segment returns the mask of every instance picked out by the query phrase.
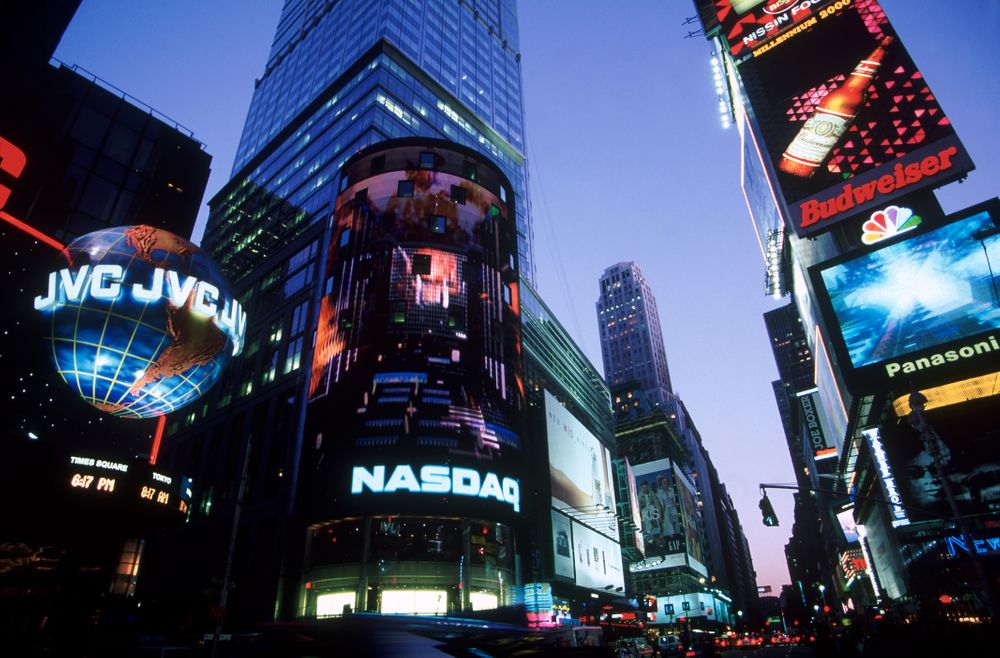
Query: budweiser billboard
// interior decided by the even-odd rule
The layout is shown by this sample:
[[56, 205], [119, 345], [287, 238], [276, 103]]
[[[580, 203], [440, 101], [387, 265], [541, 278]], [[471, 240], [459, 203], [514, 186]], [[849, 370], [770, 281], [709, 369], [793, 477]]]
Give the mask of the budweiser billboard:
[[900, 196], [939, 186], [963, 176], [974, 166], [942, 109], [875, 0], [839, 0], [820, 10], [814, 20], [802, 22], [799, 30], [754, 51], [741, 70], [750, 108], [760, 127], [764, 149], [785, 206], [789, 223], [800, 238], [818, 234], [845, 220], [853, 219]]

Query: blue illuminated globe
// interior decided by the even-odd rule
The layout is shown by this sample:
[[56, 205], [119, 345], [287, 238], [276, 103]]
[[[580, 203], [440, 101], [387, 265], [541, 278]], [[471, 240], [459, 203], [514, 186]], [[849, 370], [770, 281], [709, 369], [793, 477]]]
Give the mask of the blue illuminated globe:
[[34, 300], [35, 309], [43, 314], [50, 354], [60, 375], [85, 401], [107, 413], [124, 418], [149, 418], [172, 412], [196, 400], [217, 381], [229, 358], [241, 350], [247, 317], [230, 292], [217, 266], [195, 245], [168, 232], [148, 226], [124, 226], [97, 231], [78, 238], [67, 247], [48, 276], [47, 289]]

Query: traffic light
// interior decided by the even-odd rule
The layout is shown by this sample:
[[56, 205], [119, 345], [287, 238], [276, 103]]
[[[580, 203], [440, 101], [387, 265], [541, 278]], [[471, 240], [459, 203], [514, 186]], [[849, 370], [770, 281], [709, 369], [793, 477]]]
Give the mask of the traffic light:
[[768, 527], [775, 527], [779, 525], [779, 521], [771, 503], [767, 496], [766, 492], [762, 492], [762, 497], [759, 503], [759, 507], [762, 513], [763, 524]]

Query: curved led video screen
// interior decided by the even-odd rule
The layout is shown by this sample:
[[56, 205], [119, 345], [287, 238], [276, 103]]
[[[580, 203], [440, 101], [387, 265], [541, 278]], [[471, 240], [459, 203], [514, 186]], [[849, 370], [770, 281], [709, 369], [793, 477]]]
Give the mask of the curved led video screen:
[[909, 236], [890, 245], [841, 262], [816, 268], [818, 286], [839, 330], [838, 348], [856, 370], [875, 366], [887, 381], [904, 381], [916, 375], [1000, 357], [1000, 305], [995, 274], [1000, 263], [1000, 236], [996, 236], [997, 203], [993, 202], [960, 214], [956, 221], [928, 231]]
[[312, 369], [308, 426], [314, 445], [316, 490], [324, 492], [316, 507], [335, 513], [443, 513], [500, 519], [521, 513], [522, 417], [524, 411], [517, 284], [513, 264], [517, 262], [515, 229], [508, 209], [510, 189], [489, 187], [487, 164], [459, 148], [432, 142], [371, 148], [343, 167], [347, 182], [337, 199]]

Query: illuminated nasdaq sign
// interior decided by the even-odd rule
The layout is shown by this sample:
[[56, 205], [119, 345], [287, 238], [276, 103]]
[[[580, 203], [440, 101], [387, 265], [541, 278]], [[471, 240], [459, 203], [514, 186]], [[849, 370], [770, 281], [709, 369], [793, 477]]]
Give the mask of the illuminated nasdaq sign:
[[405, 492], [416, 493], [449, 494], [482, 498], [491, 498], [511, 505], [515, 512], [520, 512], [519, 480], [508, 477], [500, 477], [494, 473], [481, 474], [473, 469], [440, 465], [423, 465], [415, 472], [413, 467], [406, 465], [396, 465], [386, 479], [387, 465], [377, 465], [370, 468], [355, 466], [352, 473], [351, 494], [374, 493], [388, 493]]

